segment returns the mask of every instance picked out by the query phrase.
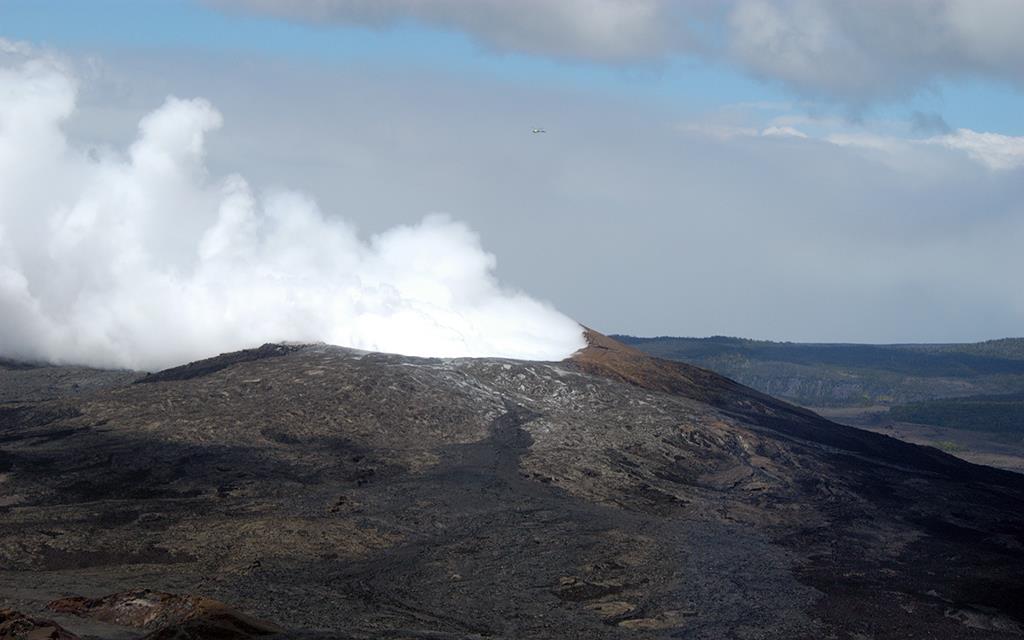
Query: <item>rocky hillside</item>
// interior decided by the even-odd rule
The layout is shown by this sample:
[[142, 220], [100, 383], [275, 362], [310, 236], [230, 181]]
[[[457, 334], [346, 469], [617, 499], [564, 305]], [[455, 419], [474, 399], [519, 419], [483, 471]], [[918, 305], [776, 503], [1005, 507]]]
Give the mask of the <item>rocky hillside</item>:
[[[239, 612], [222, 637], [266, 637], [395, 638], [1018, 638], [1024, 628], [1024, 477], [969, 464], [940, 452], [834, 424], [700, 368], [650, 357], [590, 331], [589, 347], [564, 362], [420, 359], [322, 346], [266, 346], [147, 376], [7, 367], [3, 384], [46, 387], [47, 393], [22, 392], [0, 404], [0, 604], [11, 620], [35, 620], [81, 637], [136, 638], [151, 631], [102, 620], [85, 630], [76, 612], [107, 611], [133, 600], [102, 597], [147, 588], [176, 603], [223, 601]], [[160, 637], [202, 637], [175, 626]], [[66, 384], [78, 374], [92, 381], [86, 388]], [[172, 624], [207, 624], [202, 616]], [[46, 606], [65, 597], [63, 609]]]
[[1024, 393], [1024, 339], [1007, 339], [968, 344], [869, 345], [853, 344], [811, 344], [772, 342], [723, 337], [696, 338], [615, 336], [621, 341], [651, 355], [686, 362], [711, 369], [761, 391], [805, 406], [822, 407], [889, 406], [939, 398]]

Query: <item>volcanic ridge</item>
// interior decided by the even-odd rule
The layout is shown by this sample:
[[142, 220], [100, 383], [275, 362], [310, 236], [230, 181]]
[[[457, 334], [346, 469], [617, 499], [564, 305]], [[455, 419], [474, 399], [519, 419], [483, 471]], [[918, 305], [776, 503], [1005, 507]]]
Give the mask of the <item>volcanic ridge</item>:
[[562, 362], [417, 358], [317, 345], [266, 345], [151, 374], [0, 362], [0, 638], [435, 638], [1020, 638], [1024, 628], [1024, 477], [832, 422], [700, 368], [651, 357], [587, 329], [587, 347]]

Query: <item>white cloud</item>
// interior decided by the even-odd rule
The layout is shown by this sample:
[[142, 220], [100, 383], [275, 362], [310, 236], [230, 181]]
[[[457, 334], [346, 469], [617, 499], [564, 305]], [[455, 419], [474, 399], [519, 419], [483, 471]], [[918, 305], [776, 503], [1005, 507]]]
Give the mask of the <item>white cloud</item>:
[[951, 36], [955, 40], [954, 50], [959, 52], [968, 64], [983, 65], [1003, 71], [1019, 82], [1024, 68], [1024, 40], [1020, 37], [1024, 29], [1024, 5], [1018, 0], [948, 0], [938, 5], [937, 13], [944, 24], [948, 26]]
[[796, 92], [860, 107], [879, 100], [905, 99], [947, 78], [982, 77], [1024, 85], [1024, 2], [1016, 0], [737, 0], [678, 2], [667, 0], [477, 0], [469, 3], [458, 0], [207, 0], [218, 6], [259, 11], [305, 20], [380, 27], [412, 22], [462, 31], [487, 46], [501, 50], [625, 64], [682, 55], [730, 62], [750, 73], [780, 83]]
[[1024, 26], [1024, 4], [1013, 0], [907, 0], [899, 3], [882, 0], [737, 0], [729, 16], [729, 46], [735, 60], [754, 73], [779, 81], [799, 91], [861, 104], [880, 99], [908, 97], [940, 78], [976, 75], [997, 78], [1020, 84], [1024, 83], [1024, 41], [1018, 36]]
[[807, 138], [808, 135], [797, 129], [795, 127], [783, 125], [772, 125], [761, 130], [760, 135], [765, 136], [786, 137]]
[[862, 148], [890, 153], [897, 153], [909, 149], [914, 142], [906, 139], [863, 132], [852, 133], [848, 132], [838, 132], [827, 135], [823, 139], [838, 146]]
[[612, 61], [632, 60], [662, 56], [675, 50], [690, 48], [696, 42], [685, 23], [671, 19], [676, 12], [670, 0], [531, 0], [475, 0], [471, 2], [455, 0], [321, 0], [302, 2], [279, 0], [213, 0], [214, 4], [225, 7], [249, 9], [314, 21], [329, 21], [373, 27], [386, 27], [414, 21], [440, 28], [460, 30], [475, 36], [479, 42], [498, 50]]
[[0, 55], [5, 56], [23, 58], [27, 56], [36, 55], [31, 46], [22, 42], [13, 41], [0, 37]]
[[994, 170], [1010, 170], [1024, 166], [1024, 137], [1017, 137], [987, 132], [978, 132], [961, 128], [950, 134], [934, 137], [924, 141], [962, 151], [975, 160], [984, 164]]
[[13, 52], [23, 59], [0, 67], [0, 321], [0, 355], [153, 369], [272, 340], [321, 341], [367, 349], [431, 356], [498, 356], [535, 359], [561, 359], [582, 345], [577, 323], [525, 295], [501, 289], [493, 274], [495, 260], [469, 228], [444, 216], [430, 215], [418, 224], [396, 227], [363, 241], [346, 221], [324, 215], [310, 198], [296, 192], [277, 190], [258, 195], [241, 176], [211, 177], [205, 165], [206, 136], [222, 125], [222, 116], [207, 100], [171, 98], [141, 120], [137, 138], [125, 154], [112, 150], [88, 151], [68, 140], [61, 127], [75, 110], [76, 82], [60, 64], [22, 49]]
[[844, 132], [827, 135], [824, 140], [840, 146], [861, 148], [881, 152], [891, 157], [908, 155], [918, 153], [924, 148], [930, 146], [939, 146], [963, 153], [972, 160], [995, 172], [1014, 170], [1024, 166], [1024, 137], [1016, 137], [961, 128], [952, 133], [928, 138], [905, 138], [861, 132], [857, 133]]
[[740, 137], [759, 136], [760, 132], [757, 128], [727, 124], [723, 124], [712, 122], [698, 122], [683, 124], [678, 128], [682, 131], [724, 140]]
[[[747, 135], [713, 136], [675, 126], [681, 115], [640, 99], [622, 103], [586, 90], [477, 77], [435, 69], [411, 73], [388, 65], [312, 65], [302, 59], [278, 60], [274, 65], [240, 63], [241, 57], [171, 59], [157, 52], [130, 59], [108, 59], [109, 70], [130, 92], [100, 91], [83, 79], [78, 109], [68, 123], [70, 139], [95, 141], [128, 151], [133, 141], [133, 124], [168, 94], [204, 95], [225, 115], [223, 128], [207, 139], [205, 163], [213, 177], [238, 171], [254, 185], [292, 185], [314, 195], [328, 219], [337, 211], [368, 235], [416, 222], [419, 211], [450, 211], [480, 234], [484, 247], [498, 255], [500, 280], [552, 301], [573, 317], [602, 330], [645, 334], [736, 335], [811, 341], [965, 340], [1019, 334], [1024, 293], [1005, 274], [1024, 271], [1024, 186], [1019, 170], [994, 170], [957, 149], [923, 142], [935, 132], [914, 132], [908, 122], [830, 119], [778, 109], [707, 114], [703, 119], [751, 131]], [[902, 143], [893, 151], [829, 143], [825, 136], [857, 132]], [[770, 126], [790, 126], [808, 135], [807, 139], [759, 135]], [[528, 134], [538, 122], [550, 132], [546, 137]]]
[[[1008, 171], [1024, 166], [1024, 138], [962, 128], [952, 132], [925, 138], [899, 135], [885, 130], [894, 129], [912, 132], [921, 128], [915, 117], [904, 123], [889, 122], [874, 126], [864, 123], [855, 127], [846, 122], [832, 118], [816, 119], [798, 115], [783, 114], [771, 118], [766, 126], [758, 127], [750, 123], [752, 113], [742, 105], [731, 105], [722, 109], [708, 121], [687, 123], [679, 127], [680, 130], [723, 140], [738, 138], [794, 138], [812, 141], [823, 141], [837, 146], [868, 151], [890, 167], [920, 171], [934, 167], [934, 158], [929, 158], [927, 151], [929, 147], [942, 147], [958, 153], [994, 172]], [[727, 115], [732, 121], [723, 123], [715, 119]]]

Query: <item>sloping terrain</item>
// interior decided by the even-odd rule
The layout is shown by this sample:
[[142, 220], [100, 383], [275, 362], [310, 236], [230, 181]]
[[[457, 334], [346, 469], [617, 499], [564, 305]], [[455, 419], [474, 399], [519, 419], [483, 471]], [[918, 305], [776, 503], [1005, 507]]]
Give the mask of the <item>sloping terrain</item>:
[[[208, 597], [290, 630], [281, 637], [379, 638], [1017, 638], [1024, 627], [1024, 477], [966, 463], [940, 452], [834, 424], [700, 368], [653, 358], [589, 331], [589, 347], [563, 363], [475, 359], [420, 359], [322, 346], [275, 346], [225, 355], [129, 383], [114, 381], [88, 390], [0, 404], [0, 605], [45, 620], [47, 602], [68, 597], [98, 598], [135, 589]], [[140, 637], [129, 629], [94, 629], [81, 637]], [[64, 373], [10, 368], [5, 381], [22, 371], [37, 381]], [[60, 625], [77, 634], [76, 618], [61, 617]], [[203, 637], [173, 628], [162, 637]]]
[[930, 399], [982, 395], [1024, 393], [1024, 338], [996, 340], [970, 344], [909, 344], [905, 345], [817, 344], [761, 341], [717, 336], [706, 338], [614, 336], [619, 340], [650, 355], [686, 362], [713, 370], [766, 393], [804, 405], [818, 407], [889, 406]]
[[721, 337], [703, 338], [636, 338], [620, 335], [622, 341], [647, 354], [705, 367], [759, 390], [812, 409], [838, 422], [876, 431], [911, 442], [938, 447], [966, 460], [1017, 471], [1024, 470], [1024, 339], [1005, 339], [969, 344], [935, 344], [879, 345], [782, 343]]

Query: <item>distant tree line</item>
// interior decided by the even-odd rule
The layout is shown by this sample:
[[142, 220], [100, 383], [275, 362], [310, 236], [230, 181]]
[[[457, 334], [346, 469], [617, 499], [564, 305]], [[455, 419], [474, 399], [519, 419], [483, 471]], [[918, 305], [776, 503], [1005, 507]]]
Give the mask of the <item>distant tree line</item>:
[[892, 407], [889, 412], [891, 418], [898, 421], [932, 425], [956, 429], [1004, 433], [1018, 433], [1024, 435], [1024, 393], [998, 396], [975, 396], [923, 401]]

